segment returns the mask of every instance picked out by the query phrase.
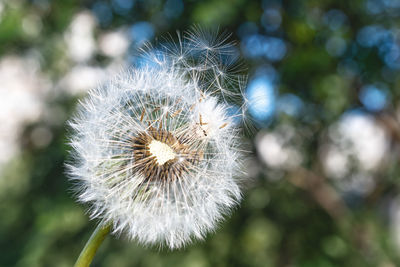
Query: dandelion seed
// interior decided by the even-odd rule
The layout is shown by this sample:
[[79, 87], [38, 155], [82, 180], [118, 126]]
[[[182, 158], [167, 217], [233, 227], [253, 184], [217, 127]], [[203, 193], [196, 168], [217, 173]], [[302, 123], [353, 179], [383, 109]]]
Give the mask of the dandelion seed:
[[[211, 43], [192, 32], [178, 44], [166, 45], [160, 50], [149, 47], [145, 54], [146, 64], [125, 72], [102, 86], [89, 92], [89, 96], [79, 105], [77, 115], [70, 123], [74, 131], [71, 142], [74, 160], [69, 166], [71, 179], [75, 180], [79, 201], [90, 204], [90, 216], [112, 224], [114, 233], [123, 233], [145, 245], [165, 245], [172, 249], [182, 247], [194, 238], [201, 239], [206, 233], [215, 229], [219, 221], [236, 206], [241, 197], [238, 179], [241, 173], [242, 152], [239, 137], [240, 130], [236, 118], [229, 114], [231, 102], [240, 101], [243, 77], [239, 75], [221, 75], [225, 68], [218, 59], [229, 55], [228, 51], [231, 46], [225, 43], [225, 38], [212, 38], [216, 43]], [[229, 82], [221, 77], [229, 77]], [[238, 83], [231, 83], [234, 78]]]

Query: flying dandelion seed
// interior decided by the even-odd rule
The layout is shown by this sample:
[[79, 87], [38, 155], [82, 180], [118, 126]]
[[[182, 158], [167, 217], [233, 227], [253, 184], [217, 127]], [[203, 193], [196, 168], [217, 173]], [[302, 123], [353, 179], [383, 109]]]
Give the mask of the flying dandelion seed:
[[196, 29], [177, 43], [168, 42], [160, 49], [148, 48], [144, 56], [146, 64], [123, 73], [109, 82], [90, 92], [88, 97], [79, 105], [77, 115], [70, 123], [74, 131], [71, 142], [74, 160], [69, 166], [70, 175], [76, 183], [79, 201], [90, 204], [90, 218], [100, 218], [103, 222], [112, 223], [114, 233], [124, 233], [145, 245], [165, 245], [172, 249], [184, 246], [195, 238], [200, 239], [208, 232], [214, 230], [219, 222], [237, 204], [241, 197], [238, 179], [243, 173], [241, 166], [243, 155], [240, 146], [240, 129], [237, 118], [241, 114], [229, 112], [233, 104], [238, 105], [242, 96], [244, 77], [235, 72], [236, 55], [232, 45], [223, 38]]

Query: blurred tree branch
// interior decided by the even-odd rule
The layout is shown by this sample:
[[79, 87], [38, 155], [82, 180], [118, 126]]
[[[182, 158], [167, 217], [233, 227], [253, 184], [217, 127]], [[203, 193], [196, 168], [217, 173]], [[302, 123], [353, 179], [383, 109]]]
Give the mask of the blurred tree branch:
[[302, 167], [298, 167], [297, 169], [289, 173], [288, 179], [292, 184], [309, 192], [316, 202], [335, 220], [339, 221], [345, 216], [349, 214], [349, 211], [346, 205], [337, 192], [332, 186], [325, 182], [325, 178], [309, 170]]

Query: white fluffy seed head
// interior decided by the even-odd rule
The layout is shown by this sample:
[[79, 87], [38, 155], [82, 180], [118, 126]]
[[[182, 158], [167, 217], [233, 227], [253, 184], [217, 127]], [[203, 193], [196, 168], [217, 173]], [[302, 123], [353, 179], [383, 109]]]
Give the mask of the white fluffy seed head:
[[141, 65], [123, 73], [96, 89], [89, 92], [88, 97], [79, 105], [77, 114], [70, 124], [74, 130], [71, 140], [73, 160], [69, 165], [70, 176], [75, 181], [79, 200], [90, 205], [90, 216], [113, 224], [114, 233], [124, 233], [146, 245], [165, 245], [172, 249], [181, 247], [195, 238], [203, 238], [207, 232], [214, 230], [220, 220], [237, 204], [241, 197], [238, 180], [243, 173], [241, 168], [242, 156], [239, 137], [240, 130], [236, 117], [240, 112], [232, 112], [232, 107], [240, 107], [242, 77], [225, 71], [232, 65], [230, 45], [225, 44], [225, 40], [213, 38], [211, 43], [200, 30], [189, 34], [177, 44], [172, 42], [157, 49], [152, 48], [147, 51]]

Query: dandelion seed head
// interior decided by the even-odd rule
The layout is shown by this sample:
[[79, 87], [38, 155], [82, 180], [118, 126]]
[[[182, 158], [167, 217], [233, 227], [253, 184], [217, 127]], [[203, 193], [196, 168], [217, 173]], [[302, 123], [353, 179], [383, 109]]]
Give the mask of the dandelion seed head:
[[143, 55], [146, 63], [124, 72], [95, 89], [79, 104], [77, 113], [70, 123], [74, 131], [71, 140], [73, 160], [68, 166], [71, 179], [75, 182], [79, 200], [90, 205], [90, 216], [113, 224], [113, 233], [122, 233], [146, 245], [164, 245], [172, 249], [181, 247], [195, 239], [202, 239], [206, 233], [215, 229], [217, 225], [237, 204], [241, 197], [239, 178], [243, 173], [242, 163], [243, 155], [240, 143], [240, 128], [233, 115], [229, 113], [231, 105], [242, 99], [243, 79], [227, 72], [218, 58], [226, 54], [230, 46], [221, 38], [206, 39], [200, 32], [193, 32], [177, 43], [170, 42], [159, 50], [149, 46]]

